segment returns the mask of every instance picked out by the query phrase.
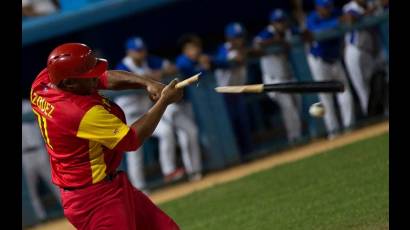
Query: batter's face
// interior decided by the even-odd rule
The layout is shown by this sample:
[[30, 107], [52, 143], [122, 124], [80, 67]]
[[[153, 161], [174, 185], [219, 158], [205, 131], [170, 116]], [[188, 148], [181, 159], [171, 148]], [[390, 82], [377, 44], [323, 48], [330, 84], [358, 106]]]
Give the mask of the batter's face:
[[147, 55], [147, 54], [146, 50], [141, 50], [137, 51], [133, 50], [129, 50], [127, 53], [127, 55], [131, 57], [135, 62], [140, 62], [144, 60], [145, 60], [145, 59]]
[[66, 91], [72, 92], [72, 93], [80, 95], [90, 95], [95, 92], [97, 91], [98, 81], [98, 77], [94, 77], [96, 78], [85, 78], [87, 79], [81, 78], [75, 78], [65, 79], [60, 82], [58, 86], [60, 88]]

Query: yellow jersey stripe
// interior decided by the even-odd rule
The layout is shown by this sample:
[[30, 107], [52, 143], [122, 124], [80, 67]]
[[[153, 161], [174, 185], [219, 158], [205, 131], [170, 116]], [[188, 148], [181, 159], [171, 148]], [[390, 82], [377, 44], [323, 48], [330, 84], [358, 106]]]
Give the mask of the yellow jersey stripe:
[[130, 128], [123, 122], [117, 117], [106, 110], [103, 106], [99, 105], [95, 105], [85, 113], [80, 123], [77, 133], [77, 137], [97, 142], [110, 149], [113, 149], [122, 139], [128, 132]]
[[46, 118], [42, 116], [42, 117], [44, 128], [45, 135], [44, 135], [46, 139], [47, 144], [52, 150], [53, 148], [51, 144], [50, 145], [50, 140], [48, 136], [47, 125]]
[[94, 184], [102, 180], [106, 177], [106, 165], [104, 159], [103, 149], [101, 145], [101, 144], [98, 143], [90, 140], [89, 145], [89, 155], [92, 174], [92, 183]]

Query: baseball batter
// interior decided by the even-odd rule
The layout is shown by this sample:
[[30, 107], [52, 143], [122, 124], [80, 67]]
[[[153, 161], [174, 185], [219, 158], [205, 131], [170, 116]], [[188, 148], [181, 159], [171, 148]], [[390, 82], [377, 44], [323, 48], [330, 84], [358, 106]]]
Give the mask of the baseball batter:
[[[159, 82], [124, 71], [107, 71], [108, 64], [106, 60], [97, 58], [89, 47], [83, 44], [75, 43], [66, 43], [55, 48], [49, 55], [46, 68], [41, 71], [33, 82], [30, 95], [33, 110], [37, 117], [50, 159], [53, 184], [59, 185], [65, 217], [78, 229], [179, 229], [176, 223], [156, 206], [141, 192], [131, 185], [126, 174], [117, 170], [123, 156], [123, 152], [134, 151], [153, 133], [165, 110], [168, 105], [182, 99], [182, 90], [174, 88], [178, 80], [174, 80], [166, 87]], [[148, 112], [129, 126], [126, 125], [125, 115], [119, 106], [100, 95], [97, 89], [107, 89], [116, 90], [134, 88], [144, 88], [155, 102]]]
[[[353, 86], [357, 93], [363, 115], [367, 115], [370, 91], [370, 82], [372, 74], [376, 72], [377, 69], [384, 66], [381, 50], [378, 39], [378, 31], [374, 28], [368, 28], [370, 29], [354, 30], [346, 34], [345, 39], [345, 51], [344, 55], [346, 66], [352, 81]], [[350, 16], [352, 22], [356, 22], [366, 16], [371, 15], [376, 11], [375, 5], [366, 0], [353, 0], [343, 6], [343, 11], [345, 15]]]
[[[309, 52], [307, 56], [309, 66], [314, 79], [315, 81], [332, 80], [337, 80], [343, 82], [345, 86], [345, 92], [337, 94], [337, 101], [340, 107], [341, 114], [343, 125], [346, 128], [351, 127], [354, 121], [353, 99], [346, 75], [341, 62], [341, 40], [338, 38], [334, 38], [323, 41], [313, 41], [310, 45]], [[316, 8], [314, 12], [310, 13], [306, 21], [306, 28], [312, 32], [318, 32], [328, 30], [334, 28], [339, 25], [341, 13], [338, 9], [334, 8], [332, 0], [315, 0]], [[319, 97], [326, 111], [324, 118], [325, 125], [330, 139], [331, 139], [340, 132], [341, 128], [338, 121], [336, 111], [336, 107], [333, 101], [332, 94], [320, 93]]]
[[[162, 75], [166, 75], [176, 73], [176, 68], [168, 61], [154, 56], [148, 55], [145, 43], [140, 37], [132, 37], [127, 40], [126, 45], [127, 56], [117, 65], [116, 69], [131, 72], [139, 75], [148, 77], [157, 76], [156, 80], [160, 80]], [[171, 108], [168, 108], [155, 129], [152, 136], [158, 138], [159, 142], [159, 159], [162, 172], [165, 177], [165, 182], [176, 180], [182, 177], [184, 173], [184, 169], [176, 169], [175, 155], [176, 147], [174, 132], [175, 131], [171, 120], [164, 119], [171, 116], [168, 114]], [[146, 94], [140, 92], [136, 94], [121, 95], [114, 100], [124, 111], [126, 119], [129, 123], [139, 118], [152, 106], [152, 102]], [[142, 190], [146, 190], [146, 185], [143, 170], [143, 149], [139, 148], [135, 151], [128, 152], [126, 159], [128, 176], [134, 186]]]
[[[41, 135], [35, 120], [31, 121], [23, 121], [22, 126], [22, 167], [26, 180], [29, 194], [35, 214], [40, 221], [46, 220], [47, 215], [40, 198], [37, 188], [37, 184], [40, 177], [48, 186], [48, 187], [60, 203], [60, 193], [58, 189], [51, 181], [51, 174], [48, 156], [43, 143]], [[22, 113], [32, 113], [31, 104], [29, 100], [24, 99], [22, 102]]]
[[[291, 72], [288, 61], [287, 52], [288, 43], [292, 37], [292, 32], [288, 25], [286, 13], [281, 9], [276, 9], [271, 12], [270, 17], [270, 24], [254, 38], [254, 44], [257, 48], [261, 48], [275, 44], [280, 45], [285, 49], [283, 52], [261, 56], [260, 63], [264, 84], [268, 84], [293, 81], [295, 80]], [[293, 142], [300, 138], [301, 138], [302, 130], [300, 114], [298, 107], [300, 98], [294, 95], [270, 92], [268, 95], [271, 99], [277, 102], [280, 108], [287, 133], [288, 142]]]

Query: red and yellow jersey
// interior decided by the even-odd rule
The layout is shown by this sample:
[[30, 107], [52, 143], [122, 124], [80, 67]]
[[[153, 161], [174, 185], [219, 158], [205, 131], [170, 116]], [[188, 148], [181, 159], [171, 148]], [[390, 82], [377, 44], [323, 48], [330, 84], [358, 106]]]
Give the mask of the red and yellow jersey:
[[[134, 130], [126, 125], [124, 113], [119, 106], [97, 93], [85, 96], [75, 94], [58, 89], [50, 82], [47, 69], [43, 69], [33, 83], [31, 90], [31, 102], [33, 110], [37, 117], [38, 121], [50, 159], [53, 183], [61, 187], [70, 188], [82, 187], [96, 183], [104, 179], [108, 173], [115, 171], [122, 159], [122, 152], [134, 150], [140, 145]], [[107, 72], [99, 78], [99, 89], [107, 89]]]

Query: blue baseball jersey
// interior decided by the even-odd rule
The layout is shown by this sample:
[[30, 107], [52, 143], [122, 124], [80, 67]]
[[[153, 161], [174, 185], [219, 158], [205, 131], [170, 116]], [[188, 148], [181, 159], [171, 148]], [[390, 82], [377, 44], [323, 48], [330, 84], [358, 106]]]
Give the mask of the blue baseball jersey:
[[[182, 80], [194, 75], [200, 72], [203, 74], [207, 71], [200, 67], [199, 63], [189, 58], [186, 55], [182, 54], [176, 58], [176, 60], [175, 64], [178, 69], [180, 74], [182, 75], [180, 80]], [[189, 99], [191, 94], [190, 90], [188, 90], [192, 87], [190, 86], [184, 88], [184, 94], [183, 99]]]
[[218, 47], [218, 48], [213, 60], [213, 63], [216, 68], [227, 69], [235, 65], [233, 64], [235, 63], [230, 62], [231, 59], [234, 58], [235, 54], [236, 54], [234, 50], [231, 49], [231, 44], [227, 42], [222, 44]]
[[188, 77], [192, 76], [200, 72], [202, 72], [203, 73], [207, 71], [200, 67], [199, 63], [196, 61], [192, 60], [185, 55], [183, 53], [176, 58], [175, 66], [176, 65], [179, 71], [183, 76], [184, 79]]
[[213, 61], [213, 64], [216, 69], [215, 74], [216, 79], [219, 86], [236, 85], [241, 85], [246, 83], [246, 65], [238, 63], [233, 61], [239, 54], [239, 50], [232, 48], [232, 43], [226, 42], [219, 46]]
[[[335, 39], [330, 39], [318, 42], [317, 40], [311, 43], [310, 53], [317, 57], [319, 57], [327, 61], [332, 61], [336, 60], [340, 57], [341, 53], [341, 38], [333, 38]], [[315, 32], [319, 32], [324, 31], [338, 27], [340, 23], [338, 18], [341, 14], [341, 11], [337, 9], [334, 9], [329, 17], [325, 18], [321, 18], [316, 11], [310, 13], [307, 19], [306, 24], [306, 28], [310, 31]]]

